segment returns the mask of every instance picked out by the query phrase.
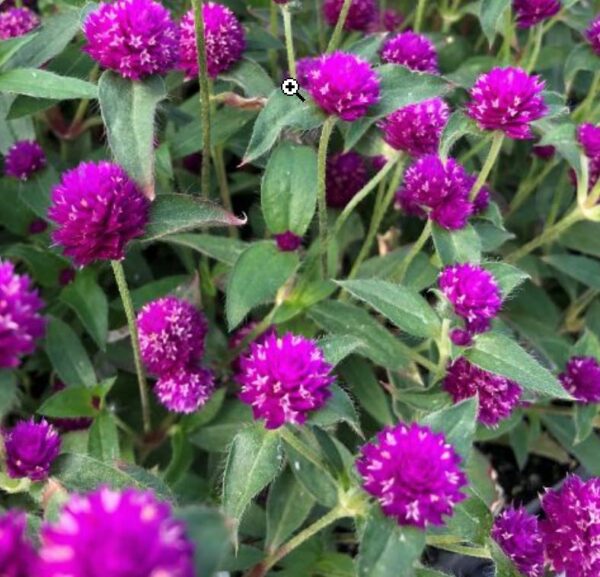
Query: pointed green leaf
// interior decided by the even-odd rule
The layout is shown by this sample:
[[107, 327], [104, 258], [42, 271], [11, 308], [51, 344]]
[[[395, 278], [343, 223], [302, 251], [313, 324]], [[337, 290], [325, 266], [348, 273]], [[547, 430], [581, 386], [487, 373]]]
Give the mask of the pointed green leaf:
[[120, 458], [120, 453], [118, 432], [114, 417], [109, 411], [102, 411], [95, 419], [89, 431], [88, 450], [89, 455], [105, 463], [111, 463]]
[[241, 240], [224, 236], [220, 236], [204, 234], [183, 233], [171, 235], [162, 238], [163, 242], [171, 243], [177, 245], [187, 247], [232, 267], [240, 255], [249, 245]]
[[33, 97], [61, 100], [86, 98], [91, 99], [97, 98], [99, 92], [95, 84], [75, 78], [62, 76], [45, 70], [27, 68], [20, 68], [0, 73], [0, 92], [25, 95]]
[[475, 229], [469, 224], [461, 230], [455, 231], [449, 231], [434, 224], [432, 228], [432, 235], [435, 247], [443, 264], [446, 265], [469, 262], [474, 263], [479, 263], [481, 259], [481, 241]]

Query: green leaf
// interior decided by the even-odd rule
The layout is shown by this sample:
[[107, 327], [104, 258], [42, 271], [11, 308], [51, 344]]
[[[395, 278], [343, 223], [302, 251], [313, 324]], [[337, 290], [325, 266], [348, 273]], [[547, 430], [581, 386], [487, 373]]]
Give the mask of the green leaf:
[[63, 382], [72, 387], [93, 387], [97, 381], [93, 366], [80, 340], [73, 330], [64, 322], [56, 318], [51, 318], [47, 328], [46, 343], [46, 351], [54, 368]]
[[522, 577], [522, 574], [517, 569], [512, 562], [493, 539], [489, 539], [488, 544], [495, 566], [495, 573], [494, 577]]
[[86, 98], [95, 99], [98, 95], [98, 88], [93, 84], [76, 78], [60, 76], [52, 72], [37, 69], [23, 68], [0, 72], [0, 92], [25, 95], [33, 97], [61, 100]]
[[332, 395], [328, 400], [324, 407], [313, 414], [309, 420], [310, 423], [324, 427], [334, 425], [340, 422], [345, 422], [353, 428], [358, 434], [362, 436], [358, 415], [352, 401], [348, 395], [342, 388], [337, 385], [332, 385], [330, 388]]
[[225, 513], [239, 523], [245, 511], [252, 499], [274, 479], [280, 469], [280, 441], [277, 433], [265, 429], [260, 422], [241, 430], [234, 439], [229, 452], [224, 474], [222, 505]]
[[425, 546], [425, 536], [424, 532], [412, 527], [398, 525], [393, 519], [384, 518], [379, 512], [372, 512], [366, 523], [360, 542], [359, 556], [357, 562], [357, 577], [412, 577], [414, 573], [414, 564], [420, 557]]
[[573, 249], [586, 254], [600, 258], [600, 223], [589, 221], [583, 221], [577, 223], [562, 234], [559, 240], [560, 244], [568, 248]]
[[586, 440], [592, 433], [594, 429], [594, 422], [598, 409], [596, 404], [587, 404], [577, 403], [575, 406], [574, 422], [575, 420], [576, 435], [574, 443], [578, 444]]
[[74, 281], [64, 288], [60, 295], [60, 300], [69, 306], [75, 312], [85, 328], [101, 350], [105, 350], [108, 331], [108, 303], [105, 293], [95, 280], [93, 270], [83, 270], [78, 273]]
[[448, 158], [453, 147], [461, 138], [469, 134], [478, 134], [479, 132], [475, 123], [471, 118], [459, 110], [452, 113], [442, 133], [439, 148], [439, 155], [443, 158]]
[[559, 155], [563, 157], [574, 169], [578, 175], [581, 174], [581, 158], [583, 154], [578, 143], [575, 124], [571, 122], [562, 122], [558, 125], [556, 122], [540, 120], [536, 124], [542, 133], [542, 137], [540, 141], [540, 145], [545, 146], [554, 146]]
[[500, 289], [503, 299], [506, 299], [513, 291], [517, 287], [531, 277], [530, 275], [514, 266], [500, 262], [490, 262], [483, 265], [485, 269], [492, 273]]
[[148, 241], [156, 240], [172, 234], [200, 228], [224, 226], [240, 226], [246, 223], [246, 219], [240, 219], [231, 214], [218, 205], [210, 201], [183, 194], [161, 194], [151, 203], [150, 217], [143, 240]]
[[550, 255], [543, 257], [544, 261], [558, 270], [593, 289], [600, 290], [600, 264], [596, 259], [592, 259], [584, 256], [568, 255]]
[[275, 88], [274, 82], [264, 69], [258, 63], [251, 59], [247, 58], [242, 58], [235, 66], [220, 75], [221, 80], [229, 81], [234, 83], [243, 89], [244, 93], [247, 97], [255, 97], [259, 96], [266, 97], [270, 95]]
[[564, 73], [565, 81], [567, 85], [571, 84], [579, 71], [588, 71], [595, 72], [600, 71], [600, 62], [597, 56], [588, 43], [579, 43], [572, 49], [564, 63]]
[[233, 266], [242, 252], [250, 245], [240, 240], [224, 236], [216, 236], [205, 234], [182, 233], [163, 237], [161, 241], [187, 247], [218, 261], [230, 266]]
[[261, 205], [266, 224], [272, 234], [278, 234], [290, 231], [301, 237], [305, 234], [312, 220], [315, 211], [317, 200], [317, 156], [315, 150], [311, 147], [297, 145], [285, 142], [279, 145], [272, 153], [266, 166], [261, 189]]
[[88, 451], [90, 456], [106, 463], [111, 463], [120, 458], [120, 453], [118, 432], [114, 417], [109, 411], [102, 411], [95, 419], [89, 431]]
[[522, 387], [545, 395], [562, 399], [571, 399], [569, 395], [554, 375], [531, 356], [516, 342], [503, 334], [492, 332], [476, 336], [475, 346], [467, 351], [466, 356], [471, 362], [483, 369], [509, 378], [519, 383]]
[[318, 340], [318, 345], [323, 351], [325, 358], [330, 365], [336, 366], [359, 348], [365, 344], [363, 341], [351, 335], [330, 335]]
[[432, 227], [432, 235], [435, 247], [439, 255], [443, 265], [451, 265], [457, 263], [479, 263], [481, 259], [481, 242], [474, 228], [469, 224], [461, 230], [455, 231], [449, 231], [434, 224]]
[[92, 387], [70, 386], [57, 392], [47, 399], [40, 407], [37, 412], [42, 415], [55, 418], [69, 418], [92, 417], [97, 416], [100, 405], [101, 397], [101, 390], [96, 386]]
[[48, 220], [47, 212], [50, 205], [50, 195], [52, 187], [59, 182], [60, 176], [51, 165], [44, 170], [31, 176], [27, 181], [20, 183], [19, 190], [20, 199], [39, 217], [45, 220]]
[[479, 496], [471, 496], [457, 505], [454, 509], [453, 515], [447, 521], [446, 526], [449, 534], [461, 536], [465, 541], [482, 546], [488, 537], [493, 523], [493, 518], [489, 507]]
[[18, 398], [18, 385], [16, 375], [8, 370], [0, 370], [0, 421], [14, 406]]
[[280, 252], [274, 243], [269, 241], [254, 243], [243, 252], [236, 262], [229, 277], [226, 294], [226, 313], [229, 330], [233, 329], [239, 325], [248, 313], [256, 306], [267, 303], [273, 300], [279, 288], [286, 282], [299, 266], [299, 258], [296, 253]]
[[354, 296], [368, 304], [398, 327], [409, 334], [421, 337], [434, 337], [438, 335], [441, 329], [441, 324], [439, 318], [424, 298], [417, 292], [406, 287], [389, 282], [376, 280], [352, 280], [335, 282]]
[[481, 0], [479, 14], [479, 19], [484, 33], [490, 45], [494, 42], [495, 37], [498, 30], [503, 25], [503, 18], [506, 10], [510, 9], [511, 1], [509, 0]]
[[6, 62], [18, 51], [27, 44], [32, 41], [35, 36], [35, 33], [31, 34], [28, 34], [13, 38], [9, 38], [5, 40], [0, 41], [0, 68], [4, 69]]
[[190, 436], [190, 440], [193, 444], [209, 452], [219, 452], [227, 450], [237, 432], [243, 424], [252, 422], [252, 412], [249, 406], [243, 404], [236, 400], [231, 400], [224, 403], [223, 408], [215, 418], [211, 420], [207, 425], [203, 426]]

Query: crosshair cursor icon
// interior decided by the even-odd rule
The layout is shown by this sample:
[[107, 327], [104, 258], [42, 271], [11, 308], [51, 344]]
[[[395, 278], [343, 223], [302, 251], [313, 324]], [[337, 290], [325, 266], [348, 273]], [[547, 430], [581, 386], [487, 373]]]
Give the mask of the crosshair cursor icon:
[[296, 96], [303, 102], [305, 102], [305, 98], [299, 93], [299, 84], [297, 80], [293, 78], [289, 77], [289, 78], [284, 79], [281, 85], [281, 89], [284, 94], [288, 96]]

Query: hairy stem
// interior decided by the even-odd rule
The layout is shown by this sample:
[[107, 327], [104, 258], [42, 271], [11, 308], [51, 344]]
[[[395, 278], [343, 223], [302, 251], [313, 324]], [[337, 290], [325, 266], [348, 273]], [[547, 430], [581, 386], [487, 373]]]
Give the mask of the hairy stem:
[[[222, 146], [217, 146], [214, 151], [214, 163], [219, 186], [220, 194], [223, 205], [230, 213], [233, 210], [227, 176], [224, 159], [223, 150]], [[236, 238], [238, 234], [236, 226], [229, 226], [228, 228], [230, 237]]]
[[344, 0], [344, 2], [341, 10], [335, 27], [326, 51], [328, 54], [334, 51], [338, 48], [341, 41], [343, 30], [352, 2], [352, 0]]
[[292, 78], [296, 79], [297, 74], [296, 67], [295, 52], [294, 47], [292, 26], [291, 17], [291, 13], [288, 4], [280, 5], [283, 18], [285, 38], [289, 72]]
[[484, 185], [493, 167], [500, 152], [504, 138], [504, 134], [501, 132], [497, 132], [493, 135], [491, 146], [484, 164], [470, 192], [469, 198], [472, 203], [476, 199], [479, 192]]
[[327, 118], [323, 126], [318, 149], [318, 211], [319, 233], [319, 247], [322, 265], [322, 276], [326, 276], [327, 262], [328, 222], [326, 195], [326, 170], [327, 152], [331, 136], [335, 126], [336, 118], [332, 116]]
[[426, 2], [425, 0], [418, 0], [418, 4], [417, 4], [415, 12], [414, 27], [414, 31], [418, 33], [421, 31], [422, 26], [425, 12], [425, 8]]

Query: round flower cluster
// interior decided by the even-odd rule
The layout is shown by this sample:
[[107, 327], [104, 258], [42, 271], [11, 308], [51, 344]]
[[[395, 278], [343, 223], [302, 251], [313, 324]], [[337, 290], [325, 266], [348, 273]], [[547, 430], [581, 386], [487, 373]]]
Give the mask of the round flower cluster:
[[600, 403], [600, 365], [594, 357], [588, 356], [575, 356], [570, 359], [567, 364], [564, 372], [558, 376], [564, 388], [576, 399], [580, 402], [585, 404]]
[[558, 13], [561, 8], [561, 4], [559, 0], [513, 0], [513, 7], [519, 28], [530, 28], [550, 18]]
[[460, 357], [449, 366], [442, 386], [452, 397], [455, 403], [477, 395], [479, 404], [478, 421], [489, 427], [497, 426], [500, 421], [509, 417], [520, 401], [522, 390], [518, 384], [502, 376], [491, 373], [479, 368], [472, 364], [464, 357]]
[[582, 147], [589, 162], [589, 189], [593, 188], [600, 178], [600, 127], [589, 123], [585, 123], [578, 127], [577, 134], [578, 141]]
[[[377, 8], [374, 0], [351, 0], [350, 6], [346, 20], [344, 24], [344, 29], [350, 31], [366, 31], [376, 16]], [[323, 12], [326, 22], [331, 26], [335, 26], [339, 18], [344, 2], [344, 0], [324, 0], [323, 7]]]
[[28, 577], [35, 574], [33, 571], [33, 565], [35, 558], [34, 550], [26, 538], [26, 527], [27, 523], [26, 514], [14, 510], [0, 516], [0, 565], [3, 577]]
[[384, 43], [380, 53], [382, 60], [386, 63], [398, 64], [415, 71], [425, 72], [436, 74], [439, 72], [437, 51], [434, 44], [424, 36], [410, 31], [403, 32], [391, 37]]
[[591, 21], [588, 27], [585, 32], [585, 35], [595, 53], [600, 55], [600, 14]]
[[367, 164], [363, 156], [355, 152], [351, 151], [346, 153], [340, 153], [332, 155], [327, 158], [326, 169], [326, 198], [328, 206], [335, 208], [344, 208], [353, 197], [361, 190], [368, 180], [368, 173]]
[[177, 27], [168, 10], [160, 3], [153, 0], [120, 0], [112, 3], [100, 3], [99, 7], [88, 16], [83, 25], [83, 31], [87, 41], [84, 50], [104, 68], [114, 70], [123, 77], [138, 80], [153, 74], [165, 74], [175, 66], [178, 54]]
[[467, 106], [467, 114], [476, 121], [482, 130], [501, 131], [510, 138], [517, 139], [528, 139], [533, 137], [530, 124], [546, 115], [548, 110], [541, 93], [544, 88], [544, 82], [539, 76], [532, 76], [522, 69], [513, 67], [495, 68], [479, 77], [470, 92], [471, 101]]
[[24, 35], [38, 27], [40, 24], [40, 20], [36, 13], [29, 9], [24, 7], [16, 7], [0, 12], [0, 40], [6, 40]]
[[266, 428], [275, 429], [286, 423], [303, 424], [310, 413], [322, 407], [331, 394], [330, 386], [335, 379], [332, 373], [333, 367], [325, 361], [323, 353], [312, 340], [288, 333], [281, 337], [273, 332], [250, 344], [248, 352], [240, 357], [237, 379], [241, 386], [239, 397], [243, 402], [251, 406], [255, 419], [264, 419]]
[[395, 518], [400, 525], [410, 525], [423, 528], [429, 525], [443, 525], [443, 517], [452, 515], [454, 506], [465, 498], [461, 490], [467, 483], [466, 476], [460, 467], [461, 459], [452, 446], [448, 444], [443, 434], [435, 433], [427, 427], [416, 424], [408, 425], [401, 423], [393, 427], [387, 427], [377, 435], [376, 440], [363, 446], [357, 464], [358, 471], [362, 477], [364, 489], [377, 499], [384, 513], [388, 516]]
[[387, 9], [382, 12], [379, 12], [369, 26], [369, 32], [394, 32], [400, 28], [404, 22], [404, 17], [401, 13], [394, 9]]
[[301, 246], [302, 242], [302, 237], [288, 230], [286, 232], [274, 235], [274, 236], [278, 249], [283, 252], [292, 252], [297, 250]]
[[32, 140], [22, 140], [14, 143], [9, 149], [6, 155], [5, 162], [5, 175], [25, 181], [34, 173], [43, 169], [46, 165], [46, 157], [43, 150], [39, 144]]
[[[241, 58], [246, 46], [245, 33], [243, 28], [233, 12], [228, 7], [212, 2], [208, 2], [203, 5], [204, 33], [208, 74], [212, 79], [231, 68]], [[188, 79], [197, 76], [199, 71], [194, 15], [193, 9], [185, 14], [181, 21], [179, 33], [179, 68], [184, 71]]]
[[124, 258], [125, 247], [129, 241], [143, 234], [148, 217], [149, 201], [120, 166], [106, 161], [96, 162], [83, 162], [73, 169], [63, 173], [60, 183], [53, 188], [48, 217], [56, 223], [57, 227], [53, 234], [53, 241], [64, 248], [64, 253], [72, 258], [76, 265], [85, 266], [97, 260], [120, 260]]
[[16, 274], [14, 268], [14, 264], [9, 261], [0, 261], [0, 369], [17, 367], [22, 356], [34, 352], [36, 340], [44, 335], [45, 323], [39, 312], [44, 304], [38, 295], [37, 290], [30, 288], [31, 280], [29, 276]]

